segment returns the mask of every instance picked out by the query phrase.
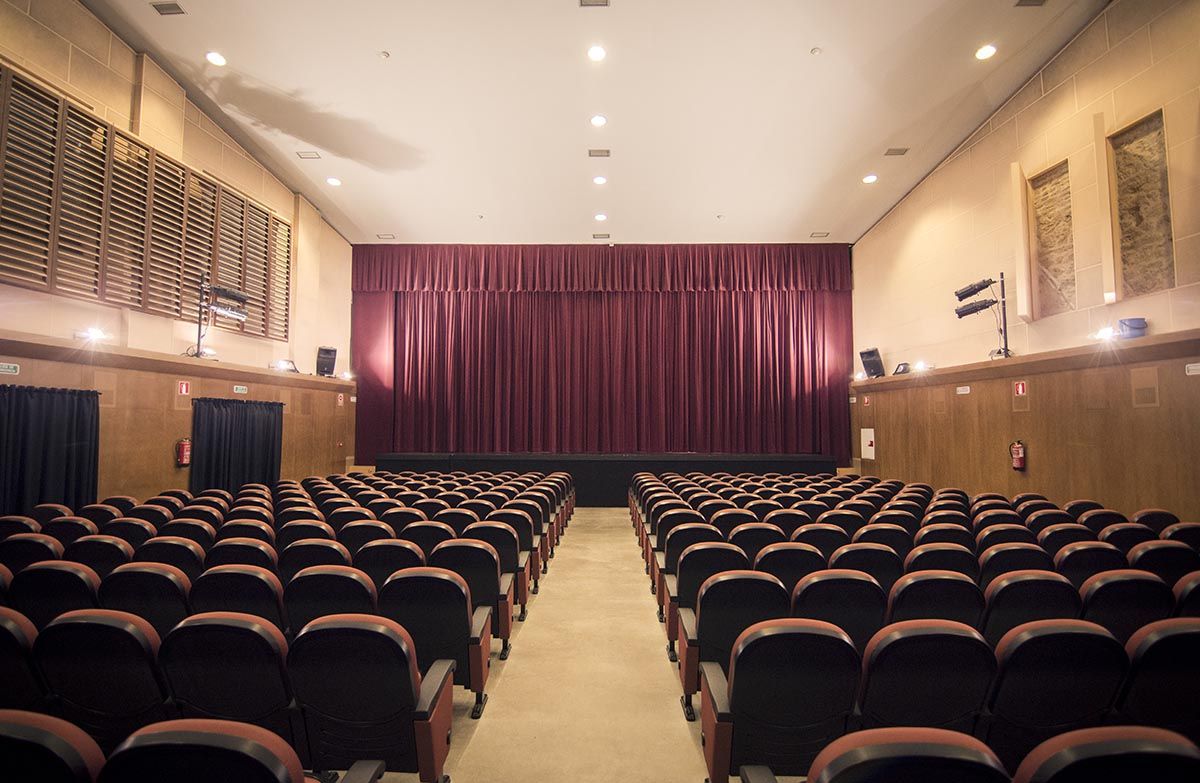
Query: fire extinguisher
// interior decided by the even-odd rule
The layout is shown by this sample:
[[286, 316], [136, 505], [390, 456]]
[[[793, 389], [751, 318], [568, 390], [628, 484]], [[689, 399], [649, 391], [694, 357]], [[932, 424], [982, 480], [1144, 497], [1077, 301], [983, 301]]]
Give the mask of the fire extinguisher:
[[175, 445], [175, 457], [177, 467], [182, 467], [189, 466], [191, 462], [192, 448], [192, 442], [190, 438], [184, 438], [177, 441]]
[[1011, 443], [1009, 447], [1013, 470], [1022, 471], [1026, 471], [1026, 449], [1025, 445], [1022, 441], [1018, 440]]

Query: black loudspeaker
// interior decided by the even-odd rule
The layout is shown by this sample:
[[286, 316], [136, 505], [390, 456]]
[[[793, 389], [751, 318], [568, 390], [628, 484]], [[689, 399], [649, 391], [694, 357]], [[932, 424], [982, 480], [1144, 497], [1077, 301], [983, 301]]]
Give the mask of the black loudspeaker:
[[336, 349], [331, 347], [318, 347], [316, 363], [316, 371], [318, 376], [333, 377], [336, 361]]
[[860, 358], [865, 372], [868, 378], [877, 378], [887, 375], [882, 362], [881, 356], [877, 348], [871, 348], [860, 352]]

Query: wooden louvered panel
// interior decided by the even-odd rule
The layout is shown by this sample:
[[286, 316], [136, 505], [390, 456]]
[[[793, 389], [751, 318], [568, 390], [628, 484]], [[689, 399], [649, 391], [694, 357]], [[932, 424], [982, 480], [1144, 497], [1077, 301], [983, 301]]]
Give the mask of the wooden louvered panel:
[[109, 200], [107, 218], [104, 300], [133, 307], [141, 307], [143, 303], [143, 288], [145, 280], [150, 154], [148, 148], [121, 134], [116, 134], [112, 146]]
[[12, 75], [7, 97], [7, 112], [3, 132], [3, 177], [0, 183], [0, 280], [41, 287], [48, 287], [56, 153], [62, 102], [18, 76]]
[[[222, 188], [220, 192], [218, 216], [216, 284], [227, 288], [242, 291], [244, 282], [243, 276], [246, 220], [246, 200], [231, 191]], [[223, 326], [240, 329], [240, 324], [232, 319], [217, 317], [216, 323]]]
[[245, 306], [248, 316], [244, 329], [247, 333], [262, 336], [266, 335], [266, 320], [267, 292], [269, 268], [269, 245], [270, 217], [268, 211], [250, 202], [247, 213], [245, 277], [243, 283], [243, 291], [249, 298]]
[[181, 298], [182, 304], [182, 318], [194, 320], [198, 310], [200, 285], [211, 280], [217, 208], [217, 184], [190, 172], [187, 179], [185, 240], [183, 257]]
[[276, 218], [271, 219], [271, 246], [269, 270], [269, 286], [267, 336], [279, 340], [288, 340], [289, 328], [290, 278], [291, 243], [291, 229], [288, 224]]
[[147, 278], [145, 307], [148, 312], [176, 317], [180, 316], [181, 300], [181, 279], [184, 248], [184, 214], [186, 195], [186, 170], [181, 166], [156, 154], [152, 178], [152, 198], [149, 252], [146, 270]]
[[94, 299], [99, 298], [105, 188], [105, 166], [109, 133], [108, 125], [73, 106], [67, 106], [58, 205], [58, 227], [55, 248], [54, 273], [54, 287], [56, 291]]

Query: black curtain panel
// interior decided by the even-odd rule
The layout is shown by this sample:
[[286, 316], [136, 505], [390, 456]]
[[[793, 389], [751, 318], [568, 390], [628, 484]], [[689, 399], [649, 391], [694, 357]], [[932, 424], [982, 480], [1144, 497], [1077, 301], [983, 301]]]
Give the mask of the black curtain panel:
[[216, 488], [234, 492], [245, 483], [274, 484], [280, 477], [283, 422], [283, 403], [209, 398], [198, 398], [193, 401], [193, 456], [190, 477], [190, 491], [195, 492]]
[[27, 514], [38, 503], [61, 503], [76, 509], [96, 501], [99, 434], [99, 395], [98, 391], [0, 385], [0, 514]]

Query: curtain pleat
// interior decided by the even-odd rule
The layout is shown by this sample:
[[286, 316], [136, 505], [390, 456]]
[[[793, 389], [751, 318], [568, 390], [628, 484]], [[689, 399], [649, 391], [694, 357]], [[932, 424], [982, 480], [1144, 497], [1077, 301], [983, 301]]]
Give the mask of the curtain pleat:
[[99, 432], [99, 391], [82, 390], [0, 385], [0, 515], [29, 513], [39, 503], [60, 503], [76, 509], [96, 501], [97, 487]]
[[190, 475], [190, 490], [195, 493], [208, 489], [223, 489], [234, 493], [245, 483], [261, 483], [272, 485], [279, 480], [282, 452], [283, 404], [278, 402], [251, 401], [211, 398], [198, 398], [193, 401], [193, 457]]

